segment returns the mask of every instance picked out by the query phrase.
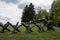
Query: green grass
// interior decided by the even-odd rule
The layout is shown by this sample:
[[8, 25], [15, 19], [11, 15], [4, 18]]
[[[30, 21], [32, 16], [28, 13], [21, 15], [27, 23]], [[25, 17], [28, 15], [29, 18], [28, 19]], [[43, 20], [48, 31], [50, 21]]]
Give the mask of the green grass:
[[[23, 26], [21, 27], [20, 28], [22, 32], [18, 32], [15, 34], [10, 33], [12, 32], [7, 32], [7, 31], [3, 33], [0, 33], [0, 40], [60, 40], [60, 28], [56, 27], [54, 27], [55, 31], [49, 31], [45, 28], [44, 27], [45, 31], [46, 32], [37, 32], [38, 28], [36, 27], [35, 26], [32, 30], [35, 32], [29, 33], [23, 32], [26, 30]], [[9, 29], [13, 30], [11, 26]], [[1, 29], [1, 28], [0, 27], [0, 29]]]

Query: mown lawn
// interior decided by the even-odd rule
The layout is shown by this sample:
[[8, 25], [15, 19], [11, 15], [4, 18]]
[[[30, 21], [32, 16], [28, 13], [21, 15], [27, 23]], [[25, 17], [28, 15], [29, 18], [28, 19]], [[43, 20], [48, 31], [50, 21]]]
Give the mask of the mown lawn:
[[[36, 27], [35, 26], [32, 30], [34, 31], [31, 33], [27, 33], [23, 31], [27, 30], [23, 27], [20, 27], [20, 28], [22, 32], [20, 32], [13, 34], [11, 32], [7, 32], [7, 31], [3, 33], [0, 33], [0, 40], [60, 40], [60, 28], [56, 27], [54, 27], [55, 31], [49, 31], [45, 28], [44, 27], [45, 31], [46, 32], [37, 32], [38, 28]], [[9, 29], [13, 30], [11, 27]]]

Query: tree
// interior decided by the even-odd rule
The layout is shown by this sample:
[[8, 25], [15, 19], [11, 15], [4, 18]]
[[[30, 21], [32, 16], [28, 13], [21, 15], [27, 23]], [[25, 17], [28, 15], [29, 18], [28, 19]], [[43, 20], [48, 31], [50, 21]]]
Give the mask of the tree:
[[60, 26], [60, 17], [59, 19], [60, 15], [60, 0], [55, 0], [57, 1], [54, 1], [50, 10], [51, 14], [51, 18], [56, 24], [56, 26]]
[[28, 8], [27, 4], [23, 12], [22, 19], [23, 22], [28, 22], [34, 19], [35, 15], [35, 13], [34, 6], [31, 2]]
[[28, 6], [27, 4], [23, 11], [22, 20], [20, 21], [25, 22], [29, 20], [27, 18], [28, 14]]
[[52, 4], [50, 11], [50, 20], [54, 20], [53, 17], [55, 13], [53, 13], [55, 9], [54, 5], [55, 7], [55, 0]]
[[36, 14], [36, 20], [44, 18], [48, 19], [48, 12], [44, 9], [39, 8], [41, 9], [38, 11], [38, 14]]

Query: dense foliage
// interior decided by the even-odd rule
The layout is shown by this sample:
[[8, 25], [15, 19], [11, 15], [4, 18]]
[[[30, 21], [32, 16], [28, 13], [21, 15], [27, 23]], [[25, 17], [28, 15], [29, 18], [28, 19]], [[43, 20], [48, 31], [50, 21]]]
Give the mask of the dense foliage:
[[26, 5], [26, 7], [24, 9], [22, 17], [22, 22], [28, 22], [32, 20], [33, 20], [33, 19], [35, 15], [35, 13], [34, 6], [31, 2], [29, 6]]
[[53, 2], [50, 12], [51, 12], [51, 19], [55, 22], [57, 26], [60, 26], [60, 17], [59, 19], [60, 15], [60, 0], [57, 0]]

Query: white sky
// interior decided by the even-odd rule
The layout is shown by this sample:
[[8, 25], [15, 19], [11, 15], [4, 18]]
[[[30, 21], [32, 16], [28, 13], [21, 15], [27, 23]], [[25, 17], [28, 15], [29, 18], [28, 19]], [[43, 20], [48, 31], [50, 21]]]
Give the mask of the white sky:
[[[8, 0], [0, 0], [0, 16], [4, 16], [10, 18], [11, 20], [9, 20], [12, 24], [16, 24], [17, 21], [19, 21], [20, 22], [21, 21], [22, 11], [26, 4], [30, 4], [32, 2], [35, 5], [35, 8], [42, 7], [42, 8], [49, 10], [51, 6], [51, 4], [52, 4], [53, 0], [18, 0], [19, 2], [17, 2], [15, 3], [15, 1], [13, 0], [13, 1], [10, 1], [7, 3]], [[2, 20], [4, 24], [5, 23], [5, 20]], [[20, 8], [18, 8], [19, 6]], [[21, 5], [22, 4], [22, 5]], [[20, 5], [20, 6], [19, 5]], [[23, 7], [23, 8], [22, 8]]]

